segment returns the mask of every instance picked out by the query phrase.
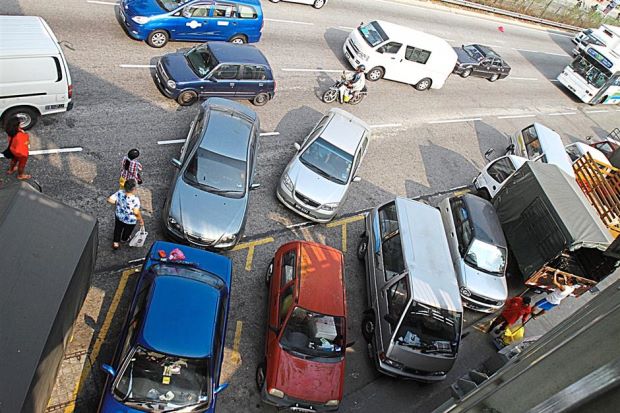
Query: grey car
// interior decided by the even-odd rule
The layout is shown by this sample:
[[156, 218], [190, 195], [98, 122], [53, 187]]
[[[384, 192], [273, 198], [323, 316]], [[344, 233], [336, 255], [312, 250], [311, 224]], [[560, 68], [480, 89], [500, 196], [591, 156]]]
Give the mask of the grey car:
[[170, 238], [197, 246], [215, 249], [230, 249], [238, 242], [245, 223], [250, 190], [260, 185], [253, 183], [260, 127], [257, 115], [254, 111], [238, 103], [223, 98], [210, 98], [202, 104], [200, 111], [193, 122], [179, 158], [171, 160], [177, 170], [163, 209], [163, 217], [165, 232]]
[[505, 275], [507, 262], [507, 243], [497, 214], [492, 204], [486, 200], [471, 194], [446, 198], [439, 203], [441, 213], [453, 263], [460, 288], [460, 293], [465, 307], [479, 312], [495, 312], [503, 306], [508, 294], [506, 279]]
[[336, 214], [345, 199], [351, 183], [361, 180], [355, 175], [367, 150], [370, 134], [370, 128], [365, 122], [343, 110], [334, 107], [323, 117], [301, 144], [295, 144], [297, 152], [284, 170], [276, 192], [277, 198], [286, 206], [298, 214], [315, 222], [324, 223], [330, 221]]

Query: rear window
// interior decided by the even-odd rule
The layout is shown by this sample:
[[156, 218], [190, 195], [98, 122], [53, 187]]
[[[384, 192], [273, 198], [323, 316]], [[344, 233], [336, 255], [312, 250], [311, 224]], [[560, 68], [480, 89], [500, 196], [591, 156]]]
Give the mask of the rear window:
[[239, 5], [238, 8], [238, 17], [242, 19], [253, 19], [257, 18], [257, 13], [255, 9], [253, 7], [244, 5]]
[[266, 71], [264, 67], [260, 65], [244, 65], [243, 67], [241, 79], [244, 80], [267, 80], [267, 75]]
[[3, 84], [38, 82], [55, 82], [62, 79], [62, 72], [59, 72], [60, 64], [55, 61], [53, 57], [27, 57], [29, 58], [4, 59], [0, 59], [0, 72]]

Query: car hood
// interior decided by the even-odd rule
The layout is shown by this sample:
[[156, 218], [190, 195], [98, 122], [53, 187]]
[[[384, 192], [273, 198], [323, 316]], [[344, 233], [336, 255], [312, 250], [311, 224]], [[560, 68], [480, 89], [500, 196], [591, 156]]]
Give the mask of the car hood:
[[163, 14], [168, 11], [161, 8], [156, 1], [152, 0], [123, 0], [120, 6], [122, 7], [124, 12], [131, 17], [136, 16], [141, 16], [148, 17]]
[[466, 287], [474, 294], [489, 298], [490, 299], [500, 301], [505, 301], [508, 293], [505, 276], [498, 276], [489, 274], [478, 270], [469, 266], [465, 263], [463, 263], [462, 274], [464, 285]]
[[160, 61], [168, 77], [178, 83], [194, 81], [199, 79], [195, 72], [191, 68], [184, 54], [185, 53], [171, 53], [162, 57]]
[[348, 184], [342, 185], [325, 178], [303, 165], [297, 156], [291, 162], [287, 168], [289, 177], [291, 178], [295, 190], [307, 197], [321, 204], [337, 202], [342, 201], [348, 189]]
[[344, 380], [344, 371], [345, 365], [344, 358], [339, 362], [331, 363], [319, 362], [298, 358], [291, 355], [283, 350], [279, 350], [280, 355], [278, 368], [276, 378], [275, 387], [281, 390], [288, 396], [298, 399], [319, 403], [325, 403], [329, 400], [340, 400], [342, 393], [342, 384]]
[[173, 216], [181, 225], [185, 235], [197, 236], [210, 240], [202, 242], [216, 243], [225, 235], [239, 234], [243, 225], [248, 203], [247, 191], [244, 197], [237, 199], [207, 192], [187, 184], [180, 174], [172, 195], [169, 215]]
[[477, 61], [467, 54], [463, 49], [459, 47], [459, 48], [455, 47], [454, 49], [457, 55], [457, 59], [459, 64], [472, 64], [477, 63]]

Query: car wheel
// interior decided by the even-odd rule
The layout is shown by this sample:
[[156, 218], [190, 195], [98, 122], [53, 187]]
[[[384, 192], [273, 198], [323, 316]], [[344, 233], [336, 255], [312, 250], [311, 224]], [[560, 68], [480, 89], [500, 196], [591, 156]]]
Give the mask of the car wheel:
[[254, 97], [252, 101], [253, 104], [257, 106], [262, 106], [266, 104], [269, 100], [269, 96], [265, 93], [260, 93]]
[[335, 101], [337, 99], [338, 95], [338, 90], [332, 89], [330, 89], [324, 92], [322, 99], [324, 103], [331, 103]]
[[460, 75], [462, 78], [466, 78], [470, 76], [472, 72], [472, 70], [471, 69], [467, 69], [460, 74]]
[[243, 44], [247, 43], [247, 40], [246, 36], [242, 35], [237, 35], [233, 37], [228, 41], [234, 44]]
[[265, 276], [265, 285], [269, 287], [272, 275], [273, 275], [274, 260], [272, 259], [270, 263], [267, 268]]
[[366, 78], [371, 81], [375, 81], [379, 80], [384, 77], [385, 71], [382, 67], [374, 67], [366, 74]]
[[374, 335], [375, 327], [375, 319], [374, 314], [370, 313], [365, 315], [362, 321], [362, 335], [367, 342], [371, 342]]
[[365, 259], [368, 247], [368, 237], [364, 236], [363, 235], [358, 244], [357, 251], [357, 257], [361, 262]]
[[23, 130], [27, 130], [32, 128], [37, 123], [40, 116], [39, 112], [32, 108], [28, 107], [18, 107], [6, 111], [3, 116], [3, 122], [5, 123], [9, 118], [17, 117], [20, 121], [20, 126]]
[[498, 74], [495, 74], [493, 75], [489, 78], [487, 79], [491, 82], [496, 82], [494, 81], [498, 80], [499, 76]]
[[318, 9], [322, 8], [325, 4], [325, 0], [315, 0], [313, 4], [313, 7], [317, 9]]
[[416, 90], [420, 91], [424, 91], [428, 89], [432, 84], [432, 80], [428, 78], [425, 78], [421, 80], [414, 86]]
[[181, 92], [177, 98], [177, 101], [180, 105], [185, 106], [190, 106], [196, 102], [198, 98], [198, 96], [196, 92], [191, 90], [188, 90]]
[[169, 36], [167, 32], [163, 30], [155, 30], [148, 35], [147, 40], [147, 44], [152, 47], [156, 48], [160, 48], [166, 45], [169, 39]]
[[265, 382], [266, 378], [265, 362], [263, 361], [257, 366], [255, 380], [256, 380], [256, 384], [259, 392], [261, 392]]

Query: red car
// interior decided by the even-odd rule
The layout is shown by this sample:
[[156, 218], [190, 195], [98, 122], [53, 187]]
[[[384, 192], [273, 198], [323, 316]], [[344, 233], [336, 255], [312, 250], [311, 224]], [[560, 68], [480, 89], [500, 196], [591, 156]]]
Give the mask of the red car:
[[257, 367], [256, 380], [263, 401], [274, 406], [300, 412], [317, 412], [337, 410], [342, 398], [345, 369], [346, 333], [346, 301], [344, 283], [344, 262], [342, 252], [321, 244], [301, 241], [296, 241], [280, 246], [266, 272], [266, 282], [269, 288], [268, 322], [265, 349], [265, 361]]

